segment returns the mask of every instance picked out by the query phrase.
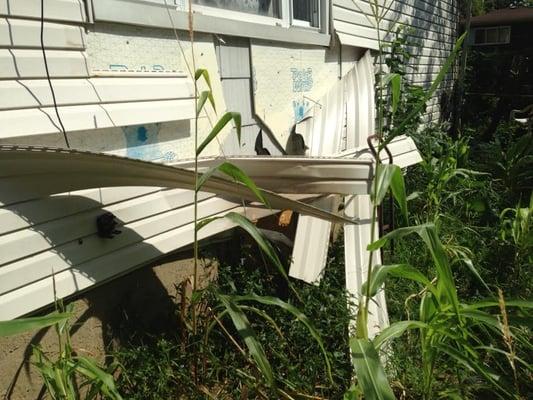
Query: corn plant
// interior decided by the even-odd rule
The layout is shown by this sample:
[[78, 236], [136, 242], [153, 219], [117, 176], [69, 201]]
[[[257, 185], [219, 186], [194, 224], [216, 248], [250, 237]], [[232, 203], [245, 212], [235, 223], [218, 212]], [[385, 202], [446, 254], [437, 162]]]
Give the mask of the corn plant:
[[[270, 207], [262, 191], [245, 172], [229, 162], [222, 162], [202, 174], [198, 173], [198, 158], [206, 148], [217, 136], [232, 121], [240, 144], [241, 117], [238, 112], [228, 111], [218, 120], [204, 140], [199, 144], [198, 137], [198, 118], [208, 101], [216, 112], [215, 103], [208, 71], [204, 69], [196, 69], [194, 58], [194, 34], [192, 5], [189, 1], [189, 35], [192, 53], [196, 107], [194, 138], [196, 151], [195, 160], [194, 235], [194, 277], [191, 309], [193, 314], [192, 329], [194, 335], [197, 331], [195, 304], [201, 297], [197, 290], [198, 250], [198, 232], [207, 225], [221, 218], [228, 219], [248, 233], [258, 246], [261, 252], [287, 282], [295, 297], [300, 299], [299, 293], [289, 280], [285, 269], [274, 248], [263, 233], [249, 220], [240, 214], [231, 212], [219, 217], [211, 217], [198, 220], [197, 211], [198, 193], [204, 184], [216, 173], [222, 173], [233, 180], [246, 186], [264, 206]], [[214, 326], [219, 326], [244, 357], [250, 357], [260, 374], [263, 381], [269, 389], [273, 390], [280, 396], [290, 398], [288, 394], [281, 388], [263, 347], [252, 328], [245, 311], [251, 312], [263, 318], [268, 322], [274, 323], [267, 313], [247, 303], [257, 303], [281, 308], [293, 316], [308, 329], [311, 336], [318, 344], [323, 354], [325, 367], [331, 383], [333, 384], [330, 361], [319, 333], [313, 326], [308, 318], [294, 306], [278, 298], [254, 295], [242, 296], [229, 296], [218, 292], [217, 296], [222, 310], [211, 310], [210, 314], [212, 321], [206, 332], [206, 341]], [[225, 316], [229, 316], [236, 330], [244, 342], [248, 352], [244, 351], [222, 323]], [[200, 78], [206, 84], [206, 90], [199, 92], [198, 85]]]
[[47, 394], [54, 400], [74, 400], [83, 399], [90, 400], [102, 395], [110, 399], [121, 400], [122, 398], [116, 387], [112, 374], [117, 368], [117, 364], [112, 364], [106, 369], [101, 368], [96, 361], [88, 357], [75, 354], [71, 344], [69, 319], [74, 315], [72, 304], [64, 309], [61, 303], [57, 302], [55, 312], [44, 316], [25, 318], [8, 321], [0, 321], [0, 336], [10, 336], [28, 331], [41, 329], [53, 326], [56, 333], [58, 344], [58, 354], [55, 358], [49, 355], [39, 346], [33, 346], [32, 362], [42, 377]]
[[[380, 164], [379, 152], [408, 126], [418, 115], [444, 78], [460, 50], [466, 34], [459, 38], [452, 52], [431, 86], [407, 115], [401, 120], [394, 120], [386, 138], [383, 134], [385, 110], [385, 105], [390, 104], [391, 110], [388, 114], [394, 116], [397, 110], [402, 83], [400, 74], [386, 75], [382, 71], [384, 46], [382, 42], [380, 24], [388, 10], [387, 3], [382, 8], [377, 1], [370, 1], [378, 38], [380, 71], [377, 76], [377, 124], [378, 154], [376, 158], [376, 171], [371, 193], [371, 199], [373, 203], [371, 238], [367, 280], [362, 289], [363, 296], [359, 302], [356, 334], [350, 341], [357, 385], [344, 396], [352, 399], [363, 395], [365, 399], [391, 399], [395, 398], [380, 360], [378, 351], [391, 339], [413, 329], [418, 331], [422, 361], [422, 374], [425, 399], [432, 398], [436, 364], [445, 359], [472, 371], [492, 387], [496, 396], [506, 398], [518, 395], [504, 377], [488, 366], [487, 357], [496, 353], [505, 355], [514, 371], [518, 362], [528, 371], [532, 368], [525, 360], [518, 359], [509, 346], [507, 350], [486, 346], [486, 339], [492, 335], [503, 338], [508, 344], [511, 331], [508, 321], [502, 324], [497, 315], [488, 312], [502, 302], [493, 301], [464, 304], [459, 300], [450, 262], [444, 246], [441, 242], [435, 224], [431, 223], [399, 228], [376, 240], [374, 227], [378, 208], [389, 189], [397, 202], [405, 220], [408, 221], [406, 195], [401, 172], [397, 166]], [[417, 282], [422, 288], [418, 296], [420, 302], [419, 319], [395, 322], [373, 340], [369, 340], [367, 329], [368, 304], [385, 282], [389, 275]], [[409, 234], [418, 234], [431, 256], [436, 276], [425, 276], [414, 266], [403, 264], [373, 266], [373, 254], [391, 240], [397, 240]], [[467, 174], [454, 167], [451, 172], [443, 169], [444, 175], [437, 179], [439, 185], [445, 185], [447, 181], [459, 174]], [[520, 309], [530, 309], [533, 303], [525, 301], [506, 301], [507, 307], [516, 307]], [[386, 86], [390, 86], [391, 102], [385, 102], [383, 96]]]

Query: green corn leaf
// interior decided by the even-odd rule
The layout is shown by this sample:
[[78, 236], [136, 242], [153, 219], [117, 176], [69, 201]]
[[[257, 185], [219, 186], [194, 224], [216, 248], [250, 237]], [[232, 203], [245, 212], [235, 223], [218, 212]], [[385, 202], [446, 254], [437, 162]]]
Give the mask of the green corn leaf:
[[201, 92], [199, 98], [198, 96], [197, 109], [197, 116], [199, 115], [204, 106], [206, 101], [209, 100], [214, 110], [216, 111], [216, 108], [212, 92], [209, 90], [207, 91], [203, 91]]
[[[499, 307], [499, 300], [483, 300], [463, 307], [467, 309], [477, 309], [482, 308]], [[505, 299], [505, 306], [508, 307], [527, 308], [525, 309], [533, 308], [533, 301], [523, 300], [509, 300]]]
[[450, 55], [447, 59], [445, 63], [441, 68], [437, 76], [428, 90], [426, 91], [424, 96], [408, 115], [403, 120], [394, 130], [393, 133], [386, 138], [383, 145], [387, 145], [396, 136], [403, 133], [404, 128], [411, 122], [411, 120], [417, 116], [427, 102], [433, 95], [445, 77], [452, 66], [461, 49], [468, 32], [465, 32], [457, 41]]
[[391, 89], [392, 101], [392, 114], [396, 113], [399, 103], [400, 99], [401, 85], [401, 76], [397, 73], [391, 73], [387, 74], [383, 80], [383, 85], [390, 85]]
[[321, 336], [306, 315], [297, 308], [290, 304], [281, 300], [281, 299], [275, 297], [251, 295], [247, 295], [245, 296], [236, 296], [232, 298], [237, 302], [246, 301], [253, 301], [261, 303], [261, 304], [277, 306], [291, 314], [306, 327], [319, 346], [323, 354], [328, 376], [333, 385], [333, 380], [330, 360], [325, 349]]
[[438, 303], [437, 302], [437, 297], [430, 292], [425, 292], [422, 297], [419, 308], [419, 317], [422, 322], [429, 322], [435, 314], [437, 310]]
[[411, 234], [416, 233], [429, 227], [434, 225], [429, 223], [427, 224], [398, 228], [391, 232], [383, 236], [374, 242], [368, 245], [367, 250], [370, 251], [375, 251], [381, 248], [385, 245], [391, 240], [396, 240]]
[[430, 288], [433, 286], [429, 280], [420, 272], [412, 266], [405, 264], [396, 264], [392, 265], [377, 265], [372, 268], [370, 281], [363, 284], [362, 289], [362, 293], [367, 293], [367, 287], [369, 284], [370, 290], [370, 297], [375, 296], [380, 287], [383, 285], [388, 275], [409, 279], [419, 283]]
[[356, 339], [368, 339], [368, 313], [366, 309], [365, 302], [360, 300], [357, 313], [356, 320]]
[[401, 336], [405, 331], [413, 329], [425, 329], [429, 327], [429, 325], [423, 322], [419, 321], [401, 321], [394, 323], [382, 330], [380, 334], [373, 340], [375, 347], [379, 349], [385, 342], [394, 338]]
[[240, 145], [241, 135], [241, 117], [240, 113], [234, 112], [226, 112], [214, 126], [209, 134], [199, 146], [196, 151], [197, 156], [201, 154], [204, 149], [220, 132], [228, 123], [229, 121], [233, 120], [234, 122], [239, 143]]
[[225, 162], [215, 168], [237, 181], [245, 185], [258, 199], [262, 203], [268, 207], [268, 203], [261, 191], [256, 185], [255, 183], [245, 172], [235, 165], [228, 162]]
[[9, 336], [32, 330], [37, 330], [57, 324], [67, 320], [74, 315], [71, 313], [64, 313], [54, 312], [45, 316], [24, 318], [7, 321], [0, 321], [0, 337]]
[[195, 71], [195, 80], [197, 81], [202, 77], [203, 77], [210, 91], [212, 91], [212, 89], [210, 77], [207, 69], [200, 68]]
[[355, 367], [356, 375], [359, 385], [363, 391], [365, 400], [390, 400], [395, 399], [395, 397], [380, 361], [379, 356], [372, 342], [366, 339], [360, 339], [350, 338], [350, 346], [352, 353], [353, 362]]
[[301, 302], [301, 297], [296, 289], [292, 284], [275, 250], [266, 237], [253, 223], [243, 216], [234, 212], [229, 212], [225, 217], [245, 230], [253, 239], [258, 245], [262, 251], [273, 265], [277, 268], [279, 273], [284, 277], [292, 291]]
[[232, 320], [234, 325], [247, 347], [253, 360], [265, 379], [269, 386], [273, 387], [275, 384], [274, 378], [271, 366], [267, 358], [264, 350], [261, 344], [257, 338], [245, 314], [233, 300], [231, 297], [223, 295], [218, 295], [219, 299], [226, 309]]
[[239, 304], [239, 307], [244, 310], [252, 312], [256, 314], [263, 319], [272, 326], [280, 338], [284, 338], [283, 332], [279, 326], [271, 316], [263, 310], [256, 307], [249, 306], [241, 304]]
[[263, 195], [261, 190], [256, 186], [254, 181], [243, 171], [235, 165], [228, 162], [225, 162], [221, 164], [213, 167], [208, 170], [199, 177], [197, 184], [196, 190], [200, 191], [203, 185], [218, 171], [222, 172], [235, 180], [245, 185], [258, 199], [261, 202], [266, 206], [269, 207], [268, 201], [266, 199]]
[[498, 383], [501, 381], [500, 376], [496, 374], [489, 369], [478, 359], [474, 359], [465, 354], [464, 351], [460, 351], [452, 347], [452, 346], [440, 343], [434, 343], [433, 345], [441, 352], [447, 354], [448, 356], [469, 369], [476, 372], [482, 376], [494, 386], [497, 388], [509, 398], [513, 397], [508, 390]]
[[99, 387], [101, 393], [107, 396], [108, 398], [116, 400], [122, 400], [122, 398], [116, 387], [115, 382], [112, 375], [108, 373], [99, 367], [94, 360], [83, 356], [77, 356], [74, 364], [73, 365], [77, 372], [85, 376], [93, 384]]
[[533, 372], [533, 365], [532, 365], [521, 358], [516, 356], [515, 354], [511, 355], [510, 353], [500, 349], [489, 346], [478, 346], [474, 349], [478, 350], [477, 349], [485, 350], [490, 352], [494, 352], [505, 355], [508, 359], [512, 359], [519, 362], [520, 364], [531, 372]]
[[200, 230], [204, 227], [210, 223], [216, 220], [224, 218], [223, 216], [218, 216], [220, 217], [212, 217], [204, 218], [198, 221], [195, 228], [197, 232], [198, 231]]
[[459, 315], [459, 302], [457, 296], [456, 288], [449, 262], [441, 242], [437, 234], [436, 227], [432, 224], [422, 224], [422, 225], [400, 228], [397, 229], [384, 236], [368, 246], [367, 250], [374, 251], [384, 246], [390, 239], [397, 239], [410, 234], [415, 233], [421, 237], [429, 251], [432, 257], [437, 272], [438, 278], [437, 285], [438, 297], [439, 303], [444, 300], [453, 306], [457, 315]]
[[393, 164], [379, 164], [377, 170], [376, 178], [374, 179], [373, 184], [377, 186], [377, 190], [372, 189], [371, 192], [372, 201], [377, 205], [381, 204], [389, 188], [391, 189], [393, 196], [399, 205], [402, 213], [407, 222], [408, 217], [407, 200], [403, 176], [400, 168]]

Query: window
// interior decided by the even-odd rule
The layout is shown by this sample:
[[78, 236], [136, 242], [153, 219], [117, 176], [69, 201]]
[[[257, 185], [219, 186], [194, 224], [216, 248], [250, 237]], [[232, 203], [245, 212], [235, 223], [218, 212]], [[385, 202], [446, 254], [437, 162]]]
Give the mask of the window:
[[200, 5], [224, 9], [252, 14], [269, 17], [277, 18], [281, 18], [280, 5], [280, 0], [193, 0], [193, 3]]
[[[272, 23], [286, 27], [293, 26], [319, 29], [325, 25], [322, 21], [322, 15], [325, 15], [325, 11], [327, 6], [327, 0], [193, 0], [194, 3], [205, 12], [209, 12], [209, 9], [218, 9], [215, 14], [212, 10], [210, 14], [214, 16], [220, 16], [228, 18], [240, 18], [237, 13], [253, 14], [248, 21], [269, 24], [268, 17]], [[220, 9], [226, 10], [225, 14], [221, 14]]]
[[510, 43], [511, 27], [507, 26], [500, 26], [502, 27], [481, 28], [477, 28], [474, 33], [474, 45], [487, 45], [506, 44]]
[[319, 0], [292, 0], [292, 21], [293, 25], [302, 26], [315, 27], [319, 27], [320, 14], [319, 5]]

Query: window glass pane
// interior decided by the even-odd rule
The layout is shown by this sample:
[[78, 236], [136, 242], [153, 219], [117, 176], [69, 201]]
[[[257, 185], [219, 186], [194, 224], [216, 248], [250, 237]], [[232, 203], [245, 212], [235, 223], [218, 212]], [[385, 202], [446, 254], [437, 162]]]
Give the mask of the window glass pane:
[[293, 20], [296, 20], [309, 22], [309, 25], [315, 27], [319, 27], [319, 0], [292, 0], [292, 14]]
[[269, 17], [280, 18], [280, 5], [279, 7], [280, 0], [193, 0], [193, 3], [205, 6], [207, 6], [242, 12]]
[[481, 44], [485, 43], [485, 29], [476, 29], [475, 32], [475, 43], [477, 44]]
[[486, 34], [487, 34], [486, 41], [488, 43], [498, 43], [498, 28], [490, 28], [492, 29], [487, 29]]
[[499, 42], [502, 43], [509, 43], [510, 41], [510, 27], [501, 27], [499, 30]]

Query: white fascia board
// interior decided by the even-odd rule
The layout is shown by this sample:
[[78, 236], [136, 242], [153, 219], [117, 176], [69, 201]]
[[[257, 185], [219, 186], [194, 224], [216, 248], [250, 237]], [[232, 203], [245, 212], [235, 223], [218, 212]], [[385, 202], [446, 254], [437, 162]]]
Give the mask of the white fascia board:
[[[280, 193], [300, 194], [304, 193], [325, 194], [352, 194], [357, 193], [366, 194], [370, 191], [369, 183], [372, 178], [373, 166], [371, 162], [348, 159], [321, 157], [274, 156], [231, 156], [199, 159], [198, 165], [201, 173], [224, 162], [230, 162], [244, 171], [260, 187]], [[194, 165], [192, 160], [174, 162], [172, 166], [191, 169]], [[215, 176], [225, 176], [215, 172]]]
[[[6, 145], [0, 147], [0, 184], [2, 200], [7, 201], [13, 198], [22, 197], [36, 198], [52, 194], [101, 187], [138, 186], [150, 186], [176, 188], [193, 190], [195, 186], [195, 175], [193, 171], [155, 163], [102, 154], [72, 150]], [[358, 222], [307, 204], [299, 200], [316, 200], [316, 194], [281, 195], [264, 189], [262, 194], [271, 207], [278, 210], [290, 209], [300, 213], [339, 223], [356, 223]], [[216, 177], [212, 177], [203, 185], [202, 190], [238, 202], [245, 200], [257, 205], [256, 196], [244, 185]]]
[[[294, 27], [285, 28], [281, 26], [275, 26], [267, 24], [248, 22], [249, 18], [243, 12], [242, 19], [237, 21], [233, 19], [212, 16], [194, 12], [194, 31], [211, 33], [278, 41], [290, 43], [298, 43], [325, 46], [330, 46], [330, 35], [311, 30]], [[96, 21], [116, 22], [136, 25], [170, 29], [175, 28], [181, 30], [188, 31], [188, 13], [171, 8], [167, 9], [164, 3], [158, 3], [146, 1], [118, 0], [99, 0], [94, 2], [94, 17]]]

